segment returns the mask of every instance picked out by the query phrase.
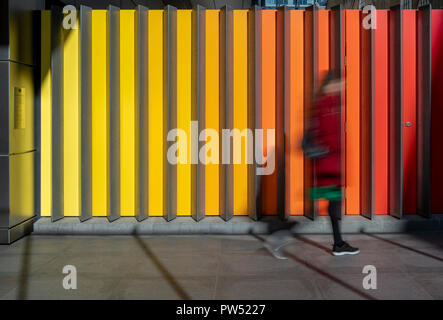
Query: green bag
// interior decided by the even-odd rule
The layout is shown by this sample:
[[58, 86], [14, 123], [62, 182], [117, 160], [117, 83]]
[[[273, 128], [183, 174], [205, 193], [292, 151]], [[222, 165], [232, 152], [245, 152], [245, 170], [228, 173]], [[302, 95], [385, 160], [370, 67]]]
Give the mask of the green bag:
[[340, 200], [342, 199], [342, 195], [341, 188], [337, 186], [325, 186], [321, 187], [315, 187], [311, 188], [311, 190], [310, 195], [312, 200], [323, 199], [325, 199], [331, 201]]

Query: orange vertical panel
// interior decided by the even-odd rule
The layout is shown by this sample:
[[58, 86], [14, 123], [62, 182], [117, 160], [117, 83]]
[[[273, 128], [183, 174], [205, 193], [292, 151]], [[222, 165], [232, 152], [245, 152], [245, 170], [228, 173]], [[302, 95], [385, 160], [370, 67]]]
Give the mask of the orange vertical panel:
[[[257, 77], [262, 80], [261, 87], [262, 89], [260, 93], [261, 103], [261, 120], [263, 131], [263, 155], [267, 156], [266, 152], [268, 148], [271, 150], [276, 148], [276, 141], [269, 141], [266, 134], [266, 129], [276, 129], [276, 38], [276, 10], [261, 10], [262, 18], [261, 29], [261, 62], [261, 77]], [[277, 180], [276, 169], [273, 174], [262, 176], [261, 185], [262, 207], [262, 214], [276, 214], [277, 210]]]
[[[318, 22], [317, 35], [318, 42], [317, 45], [317, 55], [318, 59], [317, 64], [317, 71], [318, 69], [317, 79], [318, 85], [319, 87], [324, 77], [330, 69], [330, 10], [318, 10], [317, 13]], [[326, 200], [318, 200], [318, 215], [328, 215], [328, 206], [329, 202]]]
[[346, 67], [345, 71], [346, 81], [346, 176], [346, 214], [360, 214], [360, 10], [345, 10], [346, 24]]
[[373, 109], [373, 152], [373, 212], [376, 214], [388, 214], [389, 209], [388, 204], [389, 197], [388, 180], [388, 143], [389, 139], [388, 132], [389, 84], [389, 69], [388, 36], [389, 32], [388, 25], [388, 10], [377, 10], [377, 27], [374, 31], [374, 47], [372, 52], [373, 56], [373, 78]]
[[304, 128], [304, 75], [304, 33], [297, 30], [303, 30], [304, 22], [304, 12], [300, 10], [291, 10], [288, 15], [289, 19], [285, 22], [287, 31], [286, 36], [286, 76], [285, 83], [286, 87], [285, 94], [285, 112], [286, 130], [285, 134], [286, 140], [286, 162], [285, 173], [286, 195], [285, 199], [286, 203], [286, 214], [293, 215], [303, 215], [304, 209], [304, 159], [303, 154], [300, 148], [300, 141], [302, 140]]
[[417, 53], [416, 48], [416, 24], [417, 10], [402, 10], [403, 19], [402, 42], [403, 46], [402, 50], [403, 58], [402, 62], [403, 90], [403, 177], [403, 213], [410, 214], [416, 213], [417, 205], [417, 131], [416, 117], [417, 115], [416, 94], [416, 57]]
[[318, 41], [317, 46], [318, 54], [317, 52], [318, 59], [317, 63], [318, 69], [317, 80], [318, 78], [318, 85], [320, 85], [323, 78], [327, 73], [330, 69], [330, 10], [318, 10], [317, 13], [318, 22], [317, 37]]

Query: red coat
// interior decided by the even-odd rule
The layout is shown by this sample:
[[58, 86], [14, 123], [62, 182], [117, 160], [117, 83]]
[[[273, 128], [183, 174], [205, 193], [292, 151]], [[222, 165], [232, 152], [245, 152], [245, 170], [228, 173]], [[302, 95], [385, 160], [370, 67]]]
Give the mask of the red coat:
[[318, 187], [327, 186], [341, 186], [341, 126], [340, 99], [340, 95], [322, 95], [315, 102], [313, 113], [313, 129], [312, 131], [314, 142], [329, 149], [329, 153], [323, 157], [314, 160], [314, 186]]

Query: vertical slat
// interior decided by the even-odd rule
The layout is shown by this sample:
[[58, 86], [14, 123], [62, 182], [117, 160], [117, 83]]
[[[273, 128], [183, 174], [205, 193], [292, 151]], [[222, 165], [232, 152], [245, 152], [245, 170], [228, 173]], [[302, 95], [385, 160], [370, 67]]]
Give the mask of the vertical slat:
[[[254, 133], [258, 127], [258, 119], [256, 114], [257, 110], [257, 81], [258, 77], [257, 73], [258, 65], [258, 50], [260, 21], [260, 17], [261, 10], [257, 5], [248, 11], [248, 90], [248, 128], [250, 128]], [[256, 175], [257, 167], [257, 163], [256, 161], [248, 165], [248, 215], [251, 219], [256, 220], [258, 219], [257, 206], [258, 202], [257, 200], [259, 192], [259, 185], [256, 184], [261, 179]], [[257, 145], [253, 145], [253, 158], [256, 154], [255, 149]]]
[[[316, 68], [315, 79], [316, 79], [315, 84], [316, 88], [320, 87], [324, 78], [331, 68], [330, 65], [331, 45], [330, 44], [330, 25], [331, 27], [330, 18], [330, 10], [318, 10], [316, 15], [317, 21], [315, 25], [316, 29], [315, 37], [316, 41], [315, 40], [316, 49], [314, 54], [315, 58], [315, 64]], [[329, 201], [325, 199], [321, 199], [316, 202], [316, 215], [328, 215], [328, 209]]]
[[289, 9], [285, 6], [278, 8], [276, 15], [276, 29], [277, 33], [276, 40], [276, 77], [277, 81], [276, 86], [276, 123], [276, 130], [275, 135], [276, 139], [275, 166], [274, 170], [276, 175], [276, 181], [277, 203], [276, 212], [280, 219], [286, 219], [285, 212], [285, 155], [284, 146], [285, 142], [284, 129], [284, 103], [285, 87], [284, 85], [286, 69], [284, 67], [285, 39], [285, 30], [284, 26], [285, 22], [285, 12]]
[[63, 110], [64, 106], [63, 99], [63, 44], [62, 13], [60, 8], [56, 7], [51, 7], [51, 75], [52, 125], [52, 211], [51, 220], [54, 222], [64, 217], [64, 166], [63, 161], [64, 145]]
[[[233, 69], [233, 46], [232, 42], [233, 38], [233, 11], [227, 5], [220, 10], [220, 129], [226, 129], [231, 130], [233, 127], [233, 96], [232, 91]], [[232, 218], [233, 214], [233, 176], [232, 153], [232, 147], [227, 149], [223, 141], [223, 134], [221, 134], [219, 142], [222, 150], [222, 164], [220, 167], [220, 215], [226, 221]]]
[[149, 70], [148, 79], [148, 101], [149, 105], [148, 112], [148, 132], [149, 148], [148, 152], [149, 158], [149, 216], [163, 216], [167, 211], [167, 164], [165, 154], [165, 150], [167, 150], [167, 142], [165, 134], [168, 130], [163, 127], [167, 113], [164, 102], [164, 64], [166, 60], [163, 53], [164, 29], [164, 10], [149, 10], [148, 49], [148, 66]]
[[360, 117], [361, 113], [360, 102], [360, 93], [361, 95], [360, 80], [361, 73], [360, 66], [360, 45], [361, 41], [360, 32], [360, 10], [347, 10], [346, 13], [346, 214], [360, 214], [360, 172], [361, 168], [360, 157]]
[[373, 156], [372, 189], [372, 214], [388, 214], [389, 201], [388, 182], [388, 167], [389, 162], [388, 153], [389, 153], [388, 144], [389, 84], [389, 46], [388, 37], [389, 31], [388, 26], [389, 10], [377, 10], [377, 28], [372, 31], [372, 94], [372, 152]]
[[443, 161], [443, 148], [441, 148], [441, 137], [443, 137], [443, 126], [441, 125], [443, 120], [443, 95], [441, 92], [441, 88], [443, 81], [443, 10], [432, 9], [431, 14], [431, 55], [432, 81], [431, 86], [432, 90], [431, 94], [431, 111], [432, 115], [431, 126], [431, 208], [432, 213], [443, 213]]
[[[232, 88], [233, 104], [233, 137], [232, 141], [233, 151], [233, 211], [234, 215], [248, 215], [248, 200], [246, 195], [248, 194], [248, 167], [247, 160], [250, 151], [248, 146], [251, 142], [252, 136], [249, 136], [247, 129], [248, 123], [248, 47], [247, 43], [248, 29], [247, 18], [248, 10], [234, 10], [233, 15], [233, 76]], [[239, 131], [239, 135], [235, 134]]]
[[[341, 130], [340, 134], [341, 148], [341, 171], [342, 193], [342, 204], [345, 204], [345, 194], [346, 190], [344, 185], [345, 177], [345, 134], [344, 129], [346, 120], [345, 107], [345, 92], [344, 88], [345, 77], [344, 68], [345, 46], [343, 20], [344, 22], [343, 5], [339, 4], [331, 8], [330, 38], [330, 43], [331, 47], [330, 52], [331, 57], [330, 60], [330, 68], [336, 71], [339, 77], [342, 81], [342, 86], [340, 94], [340, 98]], [[345, 211], [345, 205], [341, 205], [341, 215], [343, 215]]]
[[120, 185], [121, 181], [120, 172], [120, 88], [120, 11], [117, 7], [109, 6], [108, 13], [108, 45], [109, 67], [108, 65], [109, 75], [108, 80], [109, 82], [108, 87], [110, 127], [110, 210], [108, 214], [108, 218], [111, 222], [119, 218], [121, 213], [121, 198]]
[[138, 135], [138, 121], [136, 118], [135, 93], [134, 86], [135, 79], [134, 70], [135, 54], [134, 32], [135, 20], [135, 10], [121, 10], [120, 13], [120, 109], [120, 176], [121, 216], [134, 216], [137, 214], [136, 209], [138, 191], [135, 189], [139, 186], [137, 182], [138, 158], [135, 150], [138, 145], [136, 138]]
[[[315, 78], [314, 80], [314, 54], [315, 50], [314, 43], [314, 23], [315, 17], [314, 13], [315, 9], [314, 6], [309, 6], [304, 13], [304, 92], [304, 103], [303, 107], [304, 113], [304, 126], [305, 128], [310, 120]], [[309, 191], [313, 184], [313, 173], [311, 160], [305, 157], [304, 160], [304, 189]], [[305, 192], [304, 197], [304, 215], [310, 219], [315, 220], [315, 214], [314, 205], [309, 192]]]
[[[254, 47], [255, 51], [254, 62], [255, 65], [254, 70], [255, 74], [254, 81], [255, 126], [255, 133], [254, 154], [256, 166], [256, 172], [254, 173], [255, 181], [255, 192], [256, 196], [255, 203], [255, 209], [258, 220], [263, 217], [263, 196], [262, 192], [263, 188], [263, 175], [257, 171], [263, 171], [265, 166], [263, 163], [263, 141], [258, 141], [258, 130], [263, 130], [263, 101], [262, 97], [263, 87], [263, 67], [262, 63], [263, 59], [263, 16], [264, 10], [257, 6], [254, 10], [254, 22], [255, 42]], [[264, 132], [260, 135], [264, 138]]]
[[390, 55], [389, 60], [390, 68], [389, 72], [390, 76], [389, 83], [390, 92], [389, 115], [389, 180], [389, 205], [390, 203], [389, 214], [400, 219], [403, 213], [403, 162], [402, 113], [402, 95], [403, 87], [402, 64], [402, 38], [401, 40], [402, 23], [401, 10], [399, 5], [391, 9], [389, 13], [389, 49]]
[[[206, 9], [198, 5], [192, 14], [192, 57], [193, 61], [192, 78], [192, 92], [191, 119], [198, 124], [196, 135], [198, 140], [201, 129], [202, 131], [207, 127], [206, 120], [206, 105], [205, 101], [206, 97]], [[191, 202], [191, 212], [194, 220], [199, 221], [205, 216], [206, 208], [206, 177], [205, 173], [207, 166], [199, 160], [199, 151], [205, 145], [205, 141], [193, 141], [193, 134], [191, 133]], [[199, 163], [195, 164], [192, 157], [197, 157], [193, 159]]]
[[[177, 188], [175, 191], [177, 194], [177, 207], [176, 211], [178, 216], [192, 216], [192, 196], [193, 192], [192, 187], [192, 175], [191, 152], [194, 142], [191, 133], [191, 128], [193, 100], [193, 69], [195, 65], [192, 61], [193, 32], [192, 31], [192, 18], [193, 14], [192, 10], [177, 10], [177, 27], [176, 31], [177, 47], [177, 67], [176, 74], [177, 78], [176, 87], [177, 96], [176, 111], [176, 128], [180, 131], [180, 135], [175, 143], [179, 146], [178, 153], [178, 162], [176, 166], [177, 176]], [[180, 136], [182, 132], [185, 136]]]
[[[220, 63], [220, 10], [206, 10], [205, 23], [205, 37], [201, 44], [202, 55], [201, 60], [201, 73], [203, 73], [200, 79], [202, 86], [200, 87], [199, 120], [200, 130], [206, 129], [211, 131], [221, 137], [220, 117], [223, 110], [220, 103], [221, 98]], [[204, 184], [200, 184], [201, 174], [199, 177], [198, 185], [200, 189], [199, 196], [205, 195], [205, 199], [200, 201], [204, 204], [205, 215], [220, 215], [221, 211], [221, 204], [220, 193], [223, 192], [220, 185], [221, 179], [221, 146], [220, 141], [213, 137], [208, 148], [212, 148], [211, 158], [207, 154], [204, 158], [208, 161], [213, 157], [215, 163], [207, 163], [204, 167], [204, 175], [205, 179]], [[204, 185], [205, 190], [201, 190]], [[200, 203], [200, 207], [204, 206]]]
[[[260, 157], [264, 158], [274, 156], [275, 169], [271, 174], [261, 176], [260, 197], [261, 201], [260, 206], [260, 211], [261, 215], [276, 215], [278, 203], [277, 160], [277, 146], [276, 142], [277, 124], [277, 81], [278, 83], [277, 74], [277, 10], [261, 10], [261, 27], [260, 34], [261, 38], [259, 52], [260, 50], [260, 84], [258, 89], [260, 114], [261, 118], [259, 120], [260, 127], [263, 131], [263, 140], [262, 138]], [[273, 139], [267, 135], [270, 130], [274, 130], [275, 134]], [[261, 166], [265, 167], [269, 164], [269, 160]], [[269, 149], [272, 154], [266, 154]]]
[[[200, 208], [204, 208], [204, 215], [220, 215], [220, 188], [221, 146], [217, 137], [221, 137], [220, 114], [220, 23], [220, 10], [205, 10], [205, 26], [204, 31], [199, 34], [205, 38], [201, 41], [200, 53], [201, 55], [200, 71], [201, 75], [199, 82], [201, 84], [200, 89], [199, 114], [199, 126], [200, 130], [210, 130], [214, 136], [211, 139], [204, 147], [206, 153], [208, 148], [212, 148], [211, 155], [205, 154], [205, 161], [208, 161], [204, 167], [204, 184], [201, 186], [202, 174], [200, 174], [197, 182], [199, 190], [198, 195], [206, 198], [198, 200]], [[198, 165], [201, 166], [201, 158]], [[209, 139], [205, 136], [205, 140]], [[208, 163], [211, 159], [212, 162]], [[202, 186], [205, 187], [204, 191]]]
[[79, 56], [80, 61], [79, 65], [80, 69], [79, 85], [80, 89], [81, 114], [80, 118], [81, 124], [81, 205], [80, 220], [84, 221], [92, 217], [92, 91], [92, 12], [91, 8], [84, 6], [80, 6], [80, 33]]
[[302, 215], [304, 211], [304, 197], [305, 193], [304, 184], [304, 163], [303, 154], [300, 147], [300, 141], [302, 140], [304, 128], [304, 112], [303, 108], [304, 102], [304, 50], [303, 46], [304, 40], [304, 32], [296, 30], [303, 30], [304, 24], [303, 11], [299, 10], [287, 10], [285, 20], [285, 75], [285, 152], [286, 156], [285, 163], [286, 177], [285, 181], [286, 191], [285, 199], [286, 209], [285, 208], [286, 215]]
[[[81, 171], [81, 161], [80, 130], [81, 122], [80, 118], [79, 79], [79, 30], [78, 27], [74, 29], [63, 29], [64, 36], [63, 53], [63, 92], [64, 150], [64, 216], [80, 216], [81, 205], [80, 198], [81, 187], [80, 183]], [[76, 23], [78, 26], [78, 16]]]
[[[318, 44], [319, 36], [318, 38], [319, 20], [318, 7], [314, 4], [313, 6], [308, 8], [312, 10], [312, 25], [311, 29], [312, 35], [312, 83], [310, 100], [311, 104], [311, 110], [313, 107], [313, 103], [318, 87], [318, 75], [319, 67], [318, 63], [319, 59], [319, 49]], [[312, 201], [312, 219], [314, 219], [318, 216], [319, 210], [319, 201]], [[311, 162], [312, 166], [312, 170], [311, 172], [312, 178], [312, 185], [315, 186], [316, 182], [315, 159]]]
[[402, 94], [403, 104], [402, 118], [403, 150], [403, 210], [405, 214], [415, 214], [417, 207], [417, 125], [416, 121], [417, 109], [417, 98], [416, 94], [417, 90], [416, 83], [417, 72], [416, 57], [417, 48], [416, 39], [416, 24], [417, 10], [402, 10], [402, 17], [404, 23], [402, 23], [402, 72], [403, 90]]
[[[163, 23], [164, 29], [163, 53], [166, 59], [164, 66], [163, 64], [164, 76], [164, 111], [167, 111], [167, 115], [164, 115], [164, 119], [163, 129], [165, 130], [164, 137], [171, 130], [177, 128], [177, 92], [176, 88], [177, 84], [177, 9], [169, 5], [164, 10], [164, 19]], [[165, 144], [164, 154], [167, 172], [167, 183], [165, 191], [167, 197], [164, 198], [166, 211], [164, 213], [164, 218], [169, 221], [177, 217], [177, 166], [168, 162], [167, 155], [167, 145]], [[172, 145], [172, 141], [168, 144]]]
[[135, 30], [136, 51], [135, 74], [135, 104], [137, 112], [138, 126], [138, 146], [136, 146], [136, 153], [138, 153], [138, 205], [136, 217], [138, 221], [142, 221], [148, 217], [149, 209], [149, 158], [148, 154], [149, 146], [149, 118], [148, 103], [149, 99], [148, 94], [149, 55], [148, 46], [148, 8], [141, 6], [137, 6]]
[[52, 86], [51, 79], [52, 75], [51, 66], [51, 10], [41, 10], [41, 89], [40, 93], [41, 99], [41, 157], [41, 184], [40, 188], [41, 192], [41, 207], [40, 212], [41, 216], [50, 217], [52, 212], [52, 153], [51, 148], [52, 122], [51, 124], [52, 114], [51, 110], [52, 106], [52, 101], [51, 97], [52, 93]]
[[417, 156], [418, 166], [417, 165], [418, 174], [417, 176], [418, 180], [417, 186], [418, 190], [417, 197], [417, 213], [425, 217], [430, 218], [432, 214], [431, 209], [431, 174], [430, 170], [431, 166], [431, 162], [430, 158], [431, 150], [430, 146], [431, 142], [431, 106], [432, 88], [431, 84], [432, 78], [431, 63], [432, 59], [431, 52], [431, 4], [419, 8], [418, 14], [417, 27], [417, 70], [419, 70], [417, 81], [417, 108], [417, 120], [418, 125], [417, 136], [418, 158]]
[[[371, 48], [371, 30], [363, 27], [360, 30], [360, 37], [361, 41], [360, 50], [360, 67], [361, 71], [360, 76], [360, 114], [360, 143], [361, 147], [360, 156], [361, 169], [360, 178], [360, 214], [369, 219], [371, 218], [372, 210], [371, 192], [372, 188], [372, 151], [371, 142], [372, 144], [371, 130], [372, 124], [371, 110], [372, 102], [371, 104], [372, 95], [371, 97], [372, 84], [371, 80], [372, 74], [371, 57], [372, 59]], [[360, 17], [360, 24], [362, 25], [365, 15], [362, 13]]]
[[109, 115], [109, 108], [108, 85], [109, 71], [108, 67], [109, 63], [107, 29], [108, 10], [93, 10], [92, 13], [92, 169], [92, 208], [93, 216], [101, 216], [105, 217], [109, 214], [110, 208], [110, 170]]

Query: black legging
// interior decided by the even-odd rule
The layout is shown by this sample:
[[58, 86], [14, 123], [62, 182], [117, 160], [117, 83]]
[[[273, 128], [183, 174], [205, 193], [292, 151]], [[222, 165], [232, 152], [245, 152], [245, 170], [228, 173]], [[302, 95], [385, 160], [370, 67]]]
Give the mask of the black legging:
[[339, 222], [341, 214], [341, 200], [336, 200], [334, 201], [330, 201], [329, 203], [329, 207], [328, 209], [331, 220], [333, 233], [334, 240], [334, 244], [337, 245], [341, 245], [343, 242], [341, 235], [339, 226]]

